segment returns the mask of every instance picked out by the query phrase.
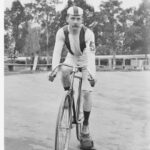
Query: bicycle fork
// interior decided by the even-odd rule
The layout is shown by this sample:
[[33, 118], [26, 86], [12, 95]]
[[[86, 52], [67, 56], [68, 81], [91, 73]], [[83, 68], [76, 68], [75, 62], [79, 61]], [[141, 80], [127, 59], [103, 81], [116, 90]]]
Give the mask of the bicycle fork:
[[72, 104], [73, 118], [72, 124], [73, 123], [74, 124], [78, 124], [79, 115], [81, 108], [81, 93], [82, 79], [79, 77], [75, 77], [79, 79], [79, 85], [78, 92], [78, 96], [76, 104], [76, 107], [75, 104], [73, 93], [72, 94], [72, 100], [73, 98]]

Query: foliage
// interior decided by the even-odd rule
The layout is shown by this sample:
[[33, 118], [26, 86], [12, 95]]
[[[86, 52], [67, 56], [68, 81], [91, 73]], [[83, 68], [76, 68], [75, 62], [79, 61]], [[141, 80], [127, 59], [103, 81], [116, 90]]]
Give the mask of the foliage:
[[17, 50], [19, 51], [20, 49], [20, 42], [19, 33], [20, 35], [19, 29], [19, 25], [24, 21], [25, 17], [24, 9], [20, 2], [19, 1], [15, 1], [12, 3], [11, 14], [11, 20], [13, 32], [13, 36], [15, 40], [15, 43], [14, 54], [16, 49]]
[[8, 8], [5, 10], [4, 17], [4, 27], [5, 31], [4, 38], [4, 47], [6, 51], [7, 54], [11, 46], [12, 42], [12, 35], [11, 37], [12, 33], [12, 28], [11, 17], [10, 16], [11, 12]]
[[7, 8], [5, 11], [4, 18], [4, 25], [5, 33], [4, 37], [5, 47], [6, 51], [10, 50], [11, 52], [13, 49], [14, 55], [16, 52], [16, 50], [20, 52], [22, 52], [24, 43], [25, 42], [24, 38], [25, 39], [26, 34], [25, 30], [21, 29], [19, 29], [19, 25], [20, 26], [23, 21], [24, 23], [25, 17], [24, 9], [23, 7], [19, 1], [14, 1], [12, 4], [11, 10]]
[[37, 23], [33, 21], [31, 21], [27, 22], [24, 26], [26, 26], [26, 28], [28, 33], [25, 39], [24, 52], [26, 54], [37, 53], [35, 52], [40, 51], [39, 39], [40, 37], [40, 25]]
[[119, 0], [114, 1], [110, 0], [112, 1], [103, 2], [100, 6], [100, 12], [102, 17], [101, 18], [102, 22], [99, 23], [101, 30], [101, 37], [102, 45], [106, 45], [108, 46], [110, 50], [109, 54], [116, 54], [119, 49], [119, 46], [120, 38], [122, 35], [122, 28], [120, 20], [120, 18], [119, 18], [122, 11], [122, 10], [121, 6], [120, 8], [121, 2], [117, 1]]
[[41, 51], [46, 52], [48, 52], [54, 45], [55, 33], [58, 27], [57, 24], [58, 21], [57, 20], [58, 17], [57, 17], [53, 1], [40, 0], [36, 0], [34, 4], [32, 3], [26, 4], [25, 7], [27, 14], [30, 14], [30, 17], [28, 18], [33, 18], [37, 23], [41, 24], [41, 28], [40, 43], [39, 42]]
[[[6, 51], [10, 50], [10, 52], [13, 48], [21, 53], [28, 53], [34, 52], [34, 48], [40, 50], [42, 54], [49, 53], [51, 56], [54, 45], [56, 32], [59, 28], [66, 24], [66, 20], [67, 10], [70, 6], [76, 5], [84, 9], [84, 24], [88, 27], [92, 29], [95, 35], [96, 45], [97, 49], [96, 54], [99, 55], [108, 55], [113, 54], [115, 57], [115, 54], [146, 54], [150, 53], [150, 2], [147, 0], [142, 0], [142, 2], [138, 8], [131, 8], [123, 9], [121, 6], [122, 1], [116, 0], [103, 1], [99, 7], [99, 11], [95, 12], [93, 7], [87, 4], [85, 0], [74, 0], [74, 3], [72, 0], [68, 0], [68, 2], [64, 9], [60, 12], [56, 12], [55, 5], [53, 0], [35, 0], [35, 2], [28, 3], [23, 6], [22, 7], [21, 3], [17, 0], [13, 2], [11, 9], [6, 9], [4, 13], [4, 27], [5, 31], [4, 36], [4, 46]], [[30, 25], [28, 24], [32, 22], [38, 24], [38, 37], [33, 36], [35, 32], [30, 30]], [[66, 51], [64, 51], [63, 55], [66, 55]], [[34, 43], [38, 42], [38, 44]]]
[[136, 11], [135, 12], [134, 16], [136, 17], [133, 25], [134, 27], [138, 28], [138, 31], [135, 32], [136, 36], [134, 41], [131, 45], [131, 48], [134, 49], [140, 49], [140, 54], [141, 52], [141, 51], [145, 53], [146, 55], [149, 51], [150, 53], [149, 47], [150, 49], [150, 43], [149, 45], [150, 37], [150, 1], [146, 0], [143, 0], [143, 1], [140, 5], [138, 10]]

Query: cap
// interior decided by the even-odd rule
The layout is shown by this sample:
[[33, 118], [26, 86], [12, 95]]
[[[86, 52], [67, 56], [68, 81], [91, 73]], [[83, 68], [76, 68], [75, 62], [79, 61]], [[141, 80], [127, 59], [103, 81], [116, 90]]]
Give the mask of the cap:
[[70, 7], [67, 11], [67, 14], [77, 16], [83, 15], [83, 9], [79, 7], [75, 6]]

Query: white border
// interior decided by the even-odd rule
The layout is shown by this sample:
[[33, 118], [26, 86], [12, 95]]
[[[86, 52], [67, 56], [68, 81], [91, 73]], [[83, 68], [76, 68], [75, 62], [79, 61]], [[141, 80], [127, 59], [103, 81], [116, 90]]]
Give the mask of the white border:
[[4, 14], [3, 16], [4, 12], [4, 4], [3, 0], [1, 0], [0, 3], [0, 149], [3, 150], [4, 148], [4, 37], [3, 39], [4, 35]]

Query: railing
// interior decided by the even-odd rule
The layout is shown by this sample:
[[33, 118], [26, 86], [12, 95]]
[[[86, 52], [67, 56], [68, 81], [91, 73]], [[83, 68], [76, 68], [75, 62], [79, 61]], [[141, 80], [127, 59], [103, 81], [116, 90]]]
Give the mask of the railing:
[[[98, 70], [106, 71], [109, 70], [150, 70], [150, 54], [147, 55], [147, 59], [143, 54], [141, 55], [117, 55], [115, 56], [116, 60], [115, 64], [116, 64], [114, 69], [113, 66], [113, 56], [111, 55], [97, 55], [95, 61], [97, 69]], [[17, 57], [19, 58], [15, 59], [15, 63], [6, 63], [5, 61], [5, 68], [7, 68], [9, 72], [10, 71], [15, 71], [17, 67], [18, 68], [22, 68], [20, 67], [26, 68], [30, 68], [30, 70], [32, 70], [34, 65], [30, 62], [29, 64], [28, 61], [29, 60], [31, 59], [28, 57]], [[50, 57], [48, 62], [43, 63], [45, 64], [39, 62], [36, 66], [36, 70], [42, 70], [43, 68], [47, 70], [50, 70], [51, 68], [52, 57]], [[47, 58], [45, 57], [40, 57], [43, 59], [47, 60]], [[65, 58], [61, 58], [61, 62], [63, 62]], [[16, 61], [20, 61], [21, 64], [20, 64]]]
[[[35, 64], [23, 64], [9, 63], [5, 63], [6, 64], [4, 64], [6, 68], [7, 66], [8, 71], [15, 71], [15, 67], [20, 68], [21, 67], [26, 68], [30, 68], [30, 70], [32, 70], [34, 65]], [[48, 70], [51, 70], [51, 64], [37, 64], [36, 66], [36, 70], [41, 70], [39, 69], [45, 67], [47, 71]]]

